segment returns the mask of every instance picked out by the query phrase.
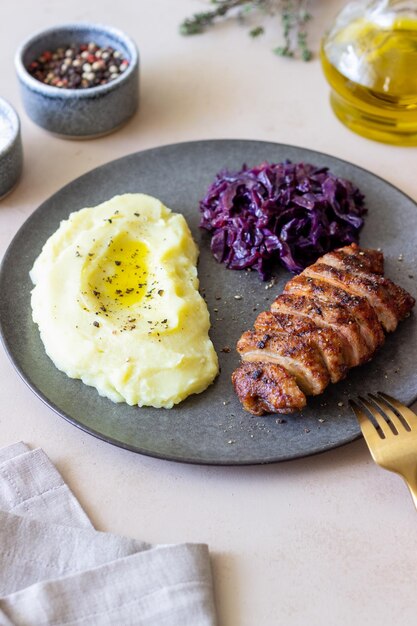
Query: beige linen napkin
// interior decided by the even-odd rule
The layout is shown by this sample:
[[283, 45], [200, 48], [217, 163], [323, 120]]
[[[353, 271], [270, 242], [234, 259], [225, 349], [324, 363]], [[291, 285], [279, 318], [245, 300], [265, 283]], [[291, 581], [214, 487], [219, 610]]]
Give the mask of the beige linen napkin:
[[91, 625], [186, 626], [215, 626], [216, 622], [208, 547], [202, 544], [152, 545], [132, 539], [95, 531], [76, 499], [44, 452], [39, 449], [31, 451], [22, 442], [0, 450], [0, 626], [21, 625], [87, 626]]

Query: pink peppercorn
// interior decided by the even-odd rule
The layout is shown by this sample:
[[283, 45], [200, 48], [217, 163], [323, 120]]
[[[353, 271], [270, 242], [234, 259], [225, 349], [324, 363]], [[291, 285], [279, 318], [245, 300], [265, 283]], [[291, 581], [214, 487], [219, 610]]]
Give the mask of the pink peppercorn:
[[117, 78], [129, 65], [129, 61], [123, 57], [122, 53], [109, 46], [101, 47], [93, 42], [74, 44], [52, 51], [48, 50], [43, 52], [40, 56], [29, 64], [28, 71], [33, 77], [42, 82], [60, 88], [78, 89], [83, 88], [89, 88], [99, 85], [103, 85]]

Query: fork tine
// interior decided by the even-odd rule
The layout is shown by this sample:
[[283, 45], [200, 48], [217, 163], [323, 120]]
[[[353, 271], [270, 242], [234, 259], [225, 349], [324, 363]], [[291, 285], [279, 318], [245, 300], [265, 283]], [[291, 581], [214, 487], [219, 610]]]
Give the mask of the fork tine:
[[362, 433], [367, 444], [372, 453], [372, 447], [374, 444], [376, 438], [380, 439], [380, 436], [376, 428], [367, 415], [359, 405], [353, 400], [349, 400], [349, 403], [358, 420]]
[[393, 432], [387, 422], [383, 415], [377, 411], [375, 407], [371, 404], [370, 404], [366, 398], [358, 397], [374, 418], [381, 430], [385, 437], [387, 437], [393, 434]]
[[407, 430], [403, 423], [396, 414], [392, 410], [388, 403], [383, 399], [373, 395], [374, 394], [368, 394], [368, 396], [373, 402], [388, 418], [398, 433], [400, 433]]
[[410, 429], [417, 429], [417, 415], [407, 407], [391, 396], [382, 392], [378, 392], [378, 396], [379, 396], [397, 410], [405, 421], [409, 425]]

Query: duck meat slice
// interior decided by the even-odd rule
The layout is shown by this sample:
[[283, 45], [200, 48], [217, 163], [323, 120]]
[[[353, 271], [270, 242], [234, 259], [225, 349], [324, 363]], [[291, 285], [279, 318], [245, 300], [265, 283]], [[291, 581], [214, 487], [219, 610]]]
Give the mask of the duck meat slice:
[[284, 368], [277, 364], [266, 362], [242, 362], [232, 375], [232, 382], [236, 393], [245, 410], [255, 415], [260, 416], [266, 413], [289, 413], [300, 410], [306, 405], [306, 398], [304, 394], [299, 388], [293, 376]]
[[284, 289], [284, 293], [291, 293], [297, 295], [303, 295], [322, 299], [330, 303], [337, 303], [347, 308], [355, 318], [359, 326], [362, 336], [370, 351], [373, 352], [384, 343], [385, 337], [382, 326], [373, 308], [365, 297], [353, 295], [329, 282], [325, 280], [321, 280], [300, 274], [288, 282]]
[[321, 393], [330, 381], [329, 373], [319, 350], [309, 342], [295, 335], [281, 333], [277, 334], [259, 332], [249, 330], [242, 335], [237, 344], [237, 349], [243, 361], [258, 362], [269, 362], [277, 364], [283, 367], [292, 375], [303, 392], [309, 395], [316, 395]]
[[358, 271], [374, 273], [382, 276], [384, 272], [384, 260], [383, 253], [377, 250], [360, 248], [357, 244], [353, 243], [343, 248], [332, 251], [319, 258], [320, 262], [332, 265], [331, 260], [338, 260], [347, 271]]
[[374, 309], [385, 331], [390, 332], [395, 330], [399, 322], [409, 314], [410, 304], [413, 300], [407, 292], [387, 278], [373, 274], [362, 272], [353, 273], [339, 267], [337, 261], [333, 261], [335, 265], [318, 262], [304, 270], [303, 274], [308, 277], [325, 280], [353, 295], [362, 296], [366, 298]]
[[318, 326], [331, 329], [338, 333], [342, 340], [344, 340], [344, 351], [345, 357], [348, 367], [352, 367], [364, 363], [371, 357], [371, 353], [363, 338], [359, 325], [353, 315], [342, 305], [335, 303], [329, 303], [323, 300], [316, 298], [291, 294], [282, 294], [274, 300], [271, 306], [272, 312], [283, 313], [296, 314], [304, 316], [311, 320]]
[[337, 382], [346, 376], [348, 369], [345, 357], [345, 353], [344, 342], [338, 333], [329, 327], [320, 327], [306, 317], [281, 313], [274, 313], [271, 311], [264, 311], [259, 314], [254, 325], [255, 330], [264, 333], [272, 332], [273, 334], [282, 333], [291, 333], [299, 336], [308, 341], [319, 350], [329, 372], [331, 382]]

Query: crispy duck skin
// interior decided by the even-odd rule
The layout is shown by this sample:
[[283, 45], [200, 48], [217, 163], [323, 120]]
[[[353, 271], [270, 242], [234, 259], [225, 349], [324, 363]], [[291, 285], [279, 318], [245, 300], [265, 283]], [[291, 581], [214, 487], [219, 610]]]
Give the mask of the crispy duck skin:
[[337, 382], [346, 376], [348, 369], [345, 358], [343, 342], [338, 333], [330, 328], [320, 328], [313, 322], [304, 317], [280, 313], [274, 313], [271, 311], [264, 311], [259, 314], [254, 325], [255, 330], [264, 333], [269, 333], [274, 335], [280, 333], [291, 333], [299, 336], [313, 345], [319, 350], [330, 375], [331, 382]]
[[363, 340], [359, 325], [356, 320], [344, 306], [336, 303], [328, 303], [322, 300], [305, 296], [284, 293], [277, 297], [271, 305], [271, 311], [276, 312], [289, 313], [302, 315], [311, 320], [319, 327], [328, 327], [339, 333], [344, 343], [345, 358], [349, 368], [366, 362], [370, 357], [369, 350]]
[[290, 413], [302, 409], [306, 404], [306, 398], [297, 385], [294, 378], [282, 367], [272, 363], [244, 362], [232, 373], [232, 381], [238, 396], [245, 410], [255, 415], [260, 416], [266, 413]]
[[318, 262], [304, 270], [303, 274], [308, 277], [326, 280], [337, 287], [341, 287], [352, 294], [365, 297], [374, 309], [385, 331], [392, 332], [396, 329], [398, 322], [406, 317], [409, 311], [410, 298], [409, 294], [386, 278], [376, 275], [363, 272], [352, 273], [324, 263]]
[[332, 264], [331, 260], [337, 260], [343, 265], [344, 269], [352, 272], [357, 271], [368, 272], [383, 275], [384, 271], [384, 258], [381, 251], [366, 249], [360, 249], [358, 245], [354, 243], [349, 246], [328, 253], [320, 258], [320, 262], [326, 263], [330, 265]]
[[347, 369], [370, 360], [385, 338], [384, 331], [391, 332], [410, 312], [416, 301], [406, 291], [383, 276], [384, 259], [381, 251], [361, 249], [356, 243], [326, 254], [287, 283], [282, 294], [275, 299], [270, 310], [258, 314], [253, 330], [245, 331], [236, 346], [243, 361], [231, 377], [235, 390], [245, 409], [255, 415], [292, 412], [305, 406], [305, 395], [315, 395], [322, 392], [329, 382], [336, 382], [345, 376]]
[[270, 335], [262, 332], [252, 331], [246, 331], [238, 341], [237, 349], [243, 361], [258, 362], [271, 362], [282, 366], [292, 375], [303, 392], [310, 395], [320, 394], [328, 384], [330, 379], [328, 370], [319, 351], [314, 345], [298, 336], [284, 333]]
[[371, 356], [375, 350], [384, 343], [385, 337], [382, 326], [374, 310], [366, 298], [350, 294], [345, 290], [335, 286], [327, 281], [305, 276], [304, 274], [300, 274], [289, 281], [284, 289], [284, 293], [291, 293], [297, 295], [303, 295], [320, 299], [330, 303], [336, 303], [348, 308], [350, 313], [355, 317], [364, 340], [369, 349], [369, 355]]

